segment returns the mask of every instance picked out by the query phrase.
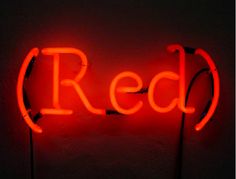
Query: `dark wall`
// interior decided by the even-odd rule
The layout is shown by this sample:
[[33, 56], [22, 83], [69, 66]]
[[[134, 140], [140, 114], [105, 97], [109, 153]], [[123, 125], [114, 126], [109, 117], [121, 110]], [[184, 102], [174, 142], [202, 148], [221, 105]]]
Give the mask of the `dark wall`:
[[[122, 1], [43, 1], [1, 1], [1, 45], [0, 62], [1, 80], [0, 84], [1, 98], [0, 108], [1, 112], [0, 123], [0, 178], [30, 178], [30, 167], [29, 131], [20, 114], [17, 104], [15, 87], [20, 66], [24, 58], [31, 48], [38, 47], [72, 46], [84, 51], [88, 57], [89, 65], [86, 76], [81, 83], [93, 105], [112, 108], [108, 94], [109, 85], [114, 76], [120, 72], [127, 69], [137, 72], [142, 78], [146, 87], [155, 74], [165, 70], [172, 70], [178, 73], [178, 60], [177, 56], [166, 51], [166, 46], [175, 43], [179, 43], [186, 46], [203, 48], [212, 56], [218, 68], [221, 81], [221, 88], [219, 104], [211, 122], [200, 132], [194, 131], [194, 126], [198, 121], [202, 108], [209, 97], [210, 86], [207, 75], [201, 77], [192, 90], [189, 104], [194, 106], [198, 109], [194, 115], [187, 115], [184, 134], [182, 178], [234, 178], [234, 146], [235, 142], [234, 101], [234, 49], [234, 1], [209, 0], [155, 1], [126, 0]], [[36, 178], [174, 178], [179, 164], [176, 163], [179, 140], [179, 135], [181, 120], [181, 113], [178, 108], [167, 114], [158, 114], [150, 108], [145, 95], [138, 97], [144, 100], [144, 109], [134, 116], [112, 116], [104, 117], [93, 115], [87, 112], [74, 90], [66, 87], [60, 87], [60, 100], [66, 99], [62, 105], [74, 108], [75, 114], [67, 117], [45, 116], [38, 123], [45, 131], [41, 134], [33, 134], [34, 146], [34, 173]], [[51, 106], [51, 82], [52, 62], [49, 57], [41, 56], [33, 71], [30, 79], [27, 83], [27, 90], [35, 110], [40, 109], [41, 105]], [[197, 58], [190, 55], [187, 61], [187, 84], [196, 72], [206, 65], [201, 58]], [[177, 94], [177, 83], [163, 82], [163, 89], [159, 90], [164, 105]], [[137, 98], [123, 98], [123, 104], [135, 102]], [[69, 68], [74, 66], [72, 75], [77, 72], [76, 59]], [[63, 70], [60, 78], [67, 77], [69, 72]], [[63, 68], [68, 64], [62, 59]]]

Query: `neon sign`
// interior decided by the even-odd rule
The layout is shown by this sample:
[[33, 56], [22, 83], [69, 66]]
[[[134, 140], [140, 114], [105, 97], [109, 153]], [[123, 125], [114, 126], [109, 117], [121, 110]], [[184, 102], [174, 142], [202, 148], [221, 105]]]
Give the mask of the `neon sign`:
[[[42, 108], [38, 114], [43, 115], [69, 115], [73, 114], [73, 109], [62, 109], [59, 103], [59, 85], [62, 85], [70, 87], [74, 89], [88, 111], [97, 115], [105, 115], [109, 112], [103, 108], [98, 108], [92, 105], [86, 96], [85, 92], [81, 87], [79, 83], [86, 73], [88, 62], [85, 54], [80, 49], [64, 47], [66, 48], [43, 48], [41, 51], [42, 54], [52, 56], [53, 60], [53, 81], [52, 102], [53, 106], [50, 108]], [[190, 106], [185, 106], [185, 100], [186, 96], [185, 91], [185, 61], [186, 49], [180, 45], [176, 44], [167, 46], [167, 50], [171, 53], [179, 53], [179, 74], [171, 71], [164, 71], [157, 74], [152, 78], [147, 91], [147, 97], [151, 108], [155, 111], [161, 113], [167, 113], [177, 107], [184, 113], [194, 113], [195, 108]], [[143, 103], [141, 100], [137, 100], [133, 106], [127, 109], [120, 106], [119, 101], [116, 97], [116, 93], [135, 93], [140, 92], [143, 88], [143, 82], [141, 77], [133, 71], [123, 71], [114, 77], [110, 84], [109, 93], [110, 101], [117, 114], [131, 115], [142, 109]], [[30, 71], [29, 67], [32, 65], [32, 61], [37, 57], [40, 52], [39, 48], [32, 48], [24, 60], [19, 72], [17, 84], [17, 96], [18, 106], [23, 117], [28, 126], [35, 132], [40, 133], [42, 132], [42, 128], [35, 123], [30, 112], [30, 106], [25, 105], [25, 100], [24, 81]], [[214, 62], [208, 53], [202, 49], [194, 49], [192, 53], [200, 56], [205, 60], [208, 65], [213, 78], [213, 89], [214, 89], [210, 107], [205, 115], [199, 123], [195, 125], [195, 130], [198, 131], [204, 127], [210, 119], [214, 113], [218, 103], [220, 91], [219, 75]], [[179, 96], [173, 99], [167, 106], [163, 107], [159, 106], [154, 98], [155, 88], [160, 80], [166, 79], [177, 81], [179, 82], [179, 88], [178, 90]], [[82, 67], [78, 73], [73, 79], [67, 79], [59, 80], [60, 66], [60, 54], [72, 54], [77, 56], [82, 62]], [[122, 78], [129, 78], [135, 81], [137, 85], [135, 86], [124, 86], [120, 87], [116, 85]]]

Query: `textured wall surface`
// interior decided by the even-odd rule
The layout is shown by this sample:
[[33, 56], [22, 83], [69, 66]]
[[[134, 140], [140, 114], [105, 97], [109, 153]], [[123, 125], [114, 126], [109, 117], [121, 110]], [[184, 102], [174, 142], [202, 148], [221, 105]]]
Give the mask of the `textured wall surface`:
[[[146, 87], [155, 74], [165, 70], [172, 70], [178, 73], [178, 60], [177, 56], [166, 51], [166, 46], [173, 43], [178, 43], [192, 47], [201, 47], [211, 54], [218, 68], [221, 81], [221, 91], [219, 104], [211, 122], [201, 132], [196, 132], [193, 127], [197, 123], [202, 109], [209, 97], [210, 85], [206, 75], [201, 77], [192, 90], [189, 104], [196, 107], [196, 113], [187, 116], [184, 133], [182, 178], [234, 178], [234, 146], [235, 142], [234, 97], [234, 57], [234, 1], [207, 0], [157, 1], [126, 0], [120, 1], [93, 1], [89, 0], [77, 1], [46, 0], [29, 2], [23, 1], [1, 1], [1, 17], [0, 90], [1, 94], [0, 103], [1, 116], [0, 121], [0, 178], [30, 178], [30, 166], [29, 131], [19, 112], [17, 105], [15, 87], [20, 66], [24, 58], [31, 48], [38, 47], [72, 46], [81, 49], [86, 53], [89, 63], [88, 70], [81, 84], [92, 104], [105, 107], [112, 108], [108, 96], [109, 85], [114, 76], [120, 72], [127, 69], [137, 72], [142, 78]], [[150, 108], [145, 94], [137, 97], [144, 100], [144, 108], [137, 114], [130, 116], [111, 116], [103, 117], [90, 114], [84, 107], [76, 93], [72, 88], [60, 86], [60, 99], [65, 107], [72, 107], [75, 111], [74, 115], [65, 117], [45, 116], [37, 122], [45, 131], [41, 134], [33, 134], [34, 146], [34, 177], [47, 179], [56, 178], [175, 178], [178, 163], [176, 163], [181, 119], [181, 113], [178, 108], [168, 114], [158, 114]], [[39, 110], [42, 105], [51, 106], [52, 60], [48, 57], [41, 56], [35, 67], [27, 84], [27, 91], [34, 110]], [[177, 94], [177, 83], [163, 82], [159, 97], [164, 106]], [[194, 57], [187, 55], [187, 84], [196, 71], [207, 65], [200, 58]], [[79, 63], [75, 60], [68, 64], [65, 59], [70, 57], [64, 56], [61, 62], [61, 70], [60, 78], [65, 78], [78, 72]], [[133, 103], [137, 100], [135, 96], [121, 99], [122, 104]]]

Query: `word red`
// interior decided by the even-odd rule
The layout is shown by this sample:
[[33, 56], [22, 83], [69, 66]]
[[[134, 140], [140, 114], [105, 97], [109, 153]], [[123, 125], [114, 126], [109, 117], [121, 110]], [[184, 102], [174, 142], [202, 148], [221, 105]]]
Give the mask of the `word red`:
[[[106, 109], [98, 108], [94, 107], [86, 96], [79, 83], [86, 73], [88, 62], [85, 54], [81, 50], [74, 48], [64, 48], [43, 48], [40, 52], [44, 55], [49, 55], [53, 57], [53, 95], [52, 100], [53, 108], [41, 108], [40, 113], [44, 115], [71, 115], [74, 110], [61, 108], [59, 101], [59, 85], [69, 86], [73, 88], [76, 92], [86, 108], [90, 112], [97, 115], [106, 115]], [[151, 108], [157, 112], [166, 113], [172, 110], [177, 106], [183, 113], [194, 113], [195, 109], [194, 107], [185, 106], [185, 49], [180, 45], [174, 44], [176, 45], [169, 45], [166, 49], [170, 52], [179, 52], [179, 74], [171, 71], [164, 71], [155, 75], [152, 79], [148, 88], [148, 100]], [[137, 92], [142, 89], [143, 85], [141, 77], [133, 71], [123, 71], [114, 77], [110, 84], [109, 93], [110, 100], [112, 105], [116, 111], [122, 114], [129, 115], [134, 114], [142, 108], [143, 102], [139, 100], [130, 108], [125, 108], [120, 105], [118, 100], [116, 97], [116, 93], [124, 93]], [[32, 48], [24, 60], [19, 73], [17, 84], [17, 94], [18, 106], [25, 121], [30, 128], [37, 133], [41, 133], [42, 129], [36, 124], [32, 120], [24, 104], [23, 95], [23, 84], [28, 65], [33, 57], [37, 57], [39, 53], [39, 48]], [[214, 94], [212, 99], [212, 103], [205, 117], [194, 127], [198, 131], [202, 129], [212, 116], [218, 103], [220, 90], [219, 76], [214, 63], [212, 59], [207, 52], [201, 49], [196, 49], [194, 54], [202, 56], [209, 66], [211, 72], [213, 77], [214, 87]], [[163, 107], [159, 106], [154, 98], [154, 90], [160, 80], [164, 79], [164, 78], [177, 81], [179, 82], [179, 96], [173, 99], [167, 106]], [[67, 79], [59, 80], [59, 70], [60, 54], [72, 54], [77, 55], [82, 62], [83, 66], [78, 73], [73, 79]], [[126, 86], [118, 87], [117, 84], [122, 78], [130, 78], [136, 81], [137, 86]]]

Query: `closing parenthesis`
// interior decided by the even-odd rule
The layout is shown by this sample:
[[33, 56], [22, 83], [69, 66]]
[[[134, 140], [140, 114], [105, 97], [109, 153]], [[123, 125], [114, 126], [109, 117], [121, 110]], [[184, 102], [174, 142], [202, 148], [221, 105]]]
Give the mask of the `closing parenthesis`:
[[214, 90], [213, 94], [212, 103], [207, 113], [204, 117], [199, 123], [195, 125], [195, 129], [196, 131], [200, 131], [206, 124], [210, 119], [214, 113], [216, 109], [219, 100], [220, 88], [220, 84], [219, 75], [213, 60], [212, 59], [208, 53], [202, 49], [196, 49], [195, 54], [198, 55], [202, 56], [209, 66], [210, 70], [211, 74], [212, 73], [214, 85]]
[[25, 58], [21, 66], [18, 77], [16, 90], [17, 94], [17, 98], [18, 106], [23, 117], [28, 126], [35, 132], [40, 133], [42, 133], [42, 129], [36, 124], [33, 121], [29, 115], [25, 106], [23, 96], [23, 85], [27, 68], [32, 58], [37, 56], [39, 52], [39, 50], [38, 48], [34, 48], [30, 50], [30, 51]]

